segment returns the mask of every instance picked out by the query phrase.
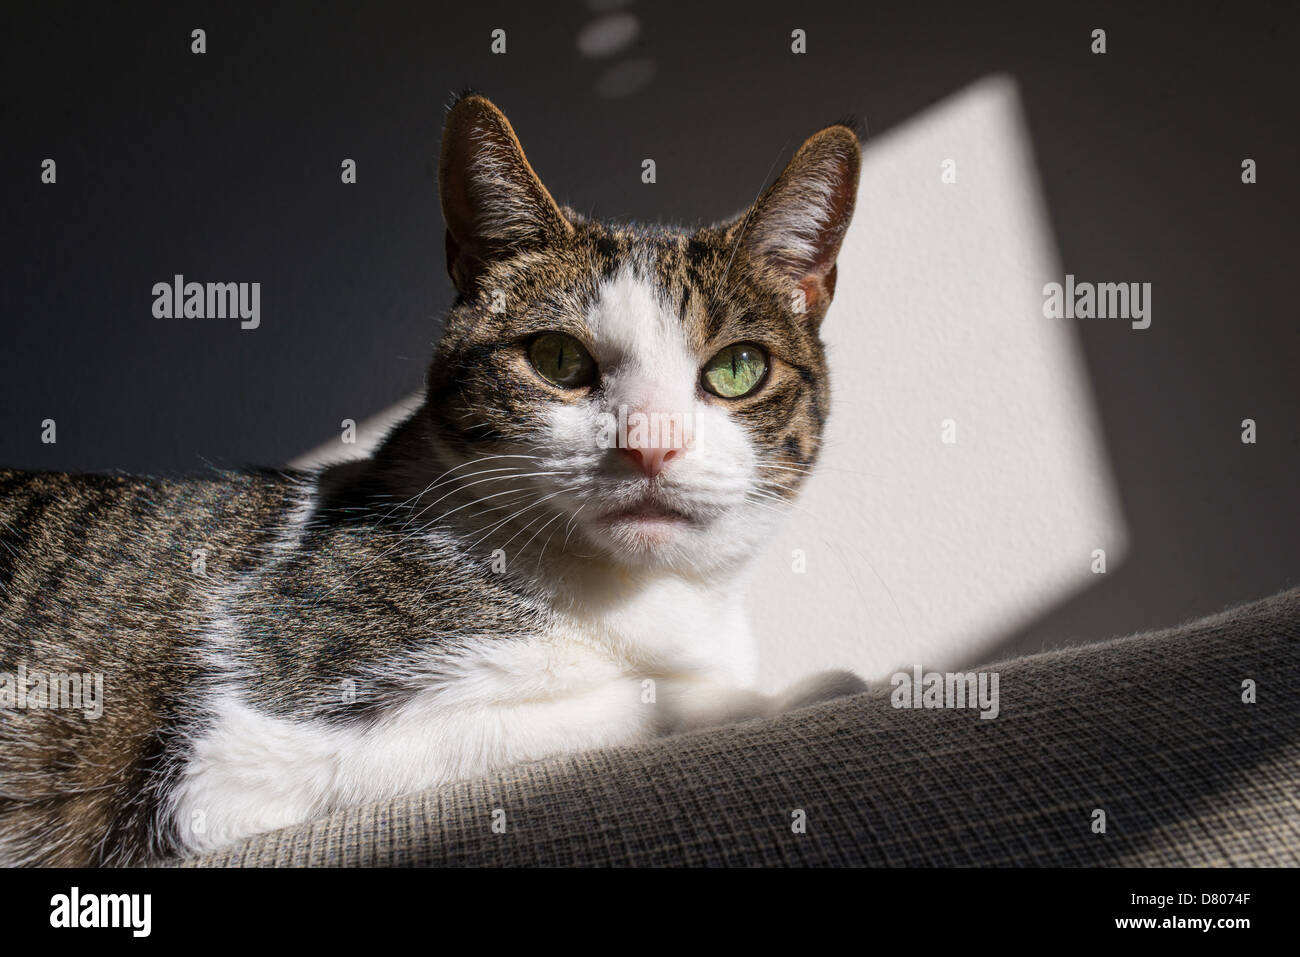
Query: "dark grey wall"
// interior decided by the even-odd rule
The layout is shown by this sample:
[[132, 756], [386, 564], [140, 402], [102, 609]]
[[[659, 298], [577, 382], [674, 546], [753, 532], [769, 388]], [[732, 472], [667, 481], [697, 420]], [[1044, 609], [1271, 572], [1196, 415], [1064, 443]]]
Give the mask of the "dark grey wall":
[[[0, 463], [35, 468], [194, 472], [216, 465], [279, 464], [418, 387], [439, 314], [449, 301], [432, 167], [443, 106], [453, 91], [472, 85], [495, 98], [511, 116], [536, 168], [558, 196], [600, 215], [658, 220], [716, 219], [749, 202], [769, 169], [820, 123], [857, 112], [876, 134], [989, 72], [1006, 71], [1019, 80], [1064, 264], [1075, 275], [1154, 282], [1161, 316], [1143, 335], [1120, 334], [1113, 323], [1079, 326], [1135, 546], [1129, 562], [1086, 595], [1006, 642], [1008, 650], [1120, 632], [1205, 611], [1295, 583], [1300, 566], [1300, 433], [1295, 384], [1300, 348], [1294, 281], [1298, 200], [1294, 81], [1300, 22], [1294, 5], [1180, 4], [1163, 12], [1099, 5], [904, 5], [758, 3], [631, 6], [643, 28], [636, 46], [604, 61], [579, 54], [575, 37], [597, 15], [584, 4], [463, 4], [443, 10], [293, 6], [235, 12], [220, 4], [27, 9], [5, 25], [3, 280], [0, 284]], [[193, 279], [262, 282], [262, 328], [242, 333], [230, 322], [167, 322], [151, 316], [151, 286], [180, 272]], [[632, 60], [654, 64], [648, 84], [617, 97], [599, 95]], [[1259, 422], [1259, 445], [1241, 447], [1237, 424], [1248, 415]], [[1237, 171], [1244, 156], [1259, 161], [1259, 184], [1243, 187]], [[808, 30], [808, 55], [789, 53], [791, 28]], [[339, 184], [342, 158], [358, 161], [359, 185]], [[1091, 28], [1108, 30], [1109, 53], [1089, 53]], [[640, 184], [641, 158], [657, 159], [658, 184]], [[58, 160], [57, 186], [39, 183], [40, 161]], [[489, 53], [489, 32], [507, 29], [508, 54]], [[189, 53], [192, 28], [207, 29], [207, 55]], [[42, 419], [58, 421], [58, 444], [40, 443]]]

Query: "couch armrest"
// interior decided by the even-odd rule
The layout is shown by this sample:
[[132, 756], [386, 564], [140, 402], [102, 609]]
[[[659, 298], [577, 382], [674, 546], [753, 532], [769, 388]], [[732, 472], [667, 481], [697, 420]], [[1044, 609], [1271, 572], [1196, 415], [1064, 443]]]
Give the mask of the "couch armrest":
[[[339, 812], [326, 819], [260, 836], [183, 864], [204, 866], [585, 865], [1300, 865], [1300, 588], [1173, 629], [1018, 659], [982, 670], [1000, 673], [1000, 714], [983, 720], [975, 710], [895, 710], [888, 687], [767, 720], [511, 768], [487, 778]], [[1106, 811], [1106, 833], [1092, 833], [1093, 809]], [[1256, 682], [1258, 703], [1242, 702], [1244, 679]], [[493, 833], [493, 810], [505, 810], [506, 833]], [[806, 813], [806, 833], [791, 831], [795, 808]]]

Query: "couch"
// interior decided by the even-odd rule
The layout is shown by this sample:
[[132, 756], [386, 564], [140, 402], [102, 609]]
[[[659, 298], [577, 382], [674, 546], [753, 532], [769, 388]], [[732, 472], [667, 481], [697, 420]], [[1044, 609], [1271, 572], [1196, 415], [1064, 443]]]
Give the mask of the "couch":
[[481, 779], [346, 810], [178, 863], [188, 866], [825, 866], [1197, 866], [1300, 865], [1300, 587], [1167, 630], [1024, 657], [979, 669], [999, 673], [1000, 714], [990, 721], [974, 710], [895, 708], [890, 685], [769, 719], [514, 767]]

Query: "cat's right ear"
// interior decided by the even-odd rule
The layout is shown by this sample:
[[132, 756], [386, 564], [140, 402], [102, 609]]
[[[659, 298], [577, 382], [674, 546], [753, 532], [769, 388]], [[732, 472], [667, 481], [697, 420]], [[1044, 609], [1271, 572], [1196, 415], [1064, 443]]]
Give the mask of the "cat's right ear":
[[465, 294], [474, 288], [485, 266], [496, 258], [565, 238], [573, 228], [531, 167], [508, 120], [489, 100], [477, 94], [460, 98], [447, 114], [442, 141], [439, 176], [440, 197], [446, 227], [447, 267], [457, 290]]

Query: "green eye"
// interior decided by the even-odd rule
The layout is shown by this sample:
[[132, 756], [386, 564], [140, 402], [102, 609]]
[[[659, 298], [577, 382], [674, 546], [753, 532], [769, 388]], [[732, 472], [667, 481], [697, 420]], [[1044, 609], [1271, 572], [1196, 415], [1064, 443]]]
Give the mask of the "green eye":
[[736, 344], [724, 348], [703, 367], [702, 382], [707, 390], [723, 398], [739, 398], [753, 391], [763, 379], [768, 366], [766, 354], [757, 346], [752, 344]]
[[580, 342], [574, 337], [560, 333], [544, 333], [532, 341], [528, 348], [528, 356], [532, 364], [541, 376], [556, 386], [571, 389], [583, 387], [594, 381], [596, 372], [595, 362]]

